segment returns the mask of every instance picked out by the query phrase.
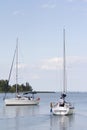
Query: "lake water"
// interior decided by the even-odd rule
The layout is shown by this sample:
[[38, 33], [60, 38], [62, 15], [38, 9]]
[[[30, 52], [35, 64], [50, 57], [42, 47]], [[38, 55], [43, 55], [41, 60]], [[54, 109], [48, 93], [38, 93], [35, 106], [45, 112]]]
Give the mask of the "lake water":
[[66, 116], [55, 116], [50, 113], [50, 102], [57, 101], [59, 98], [59, 93], [47, 93], [45, 94], [38, 94], [41, 100], [40, 104], [36, 106], [6, 106], [4, 105], [3, 96], [4, 98], [3, 94], [0, 94], [0, 129], [3, 130], [87, 130], [87, 93], [69, 93], [67, 97], [70, 102], [71, 100], [75, 107], [75, 113], [74, 115]]

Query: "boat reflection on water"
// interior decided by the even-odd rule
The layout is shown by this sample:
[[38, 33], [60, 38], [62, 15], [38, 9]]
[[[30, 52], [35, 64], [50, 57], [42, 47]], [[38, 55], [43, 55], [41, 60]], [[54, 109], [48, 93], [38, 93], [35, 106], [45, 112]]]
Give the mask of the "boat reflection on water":
[[27, 130], [29, 126], [29, 125], [33, 126], [32, 123], [34, 119], [35, 116], [36, 118], [36, 116], [39, 112], [39, 105], [37, 106], [15, 106], [13, 107], [9, 106], [5, 106], [3, 109], [2, 115], [2, 119], [4, 119], [5, 125], [2, 125], [1, 129], [5, 130], [5, 129], [9, 130], [13, 129], [11, 130], [25, 130], [25, 126]]
[[56, 129], [63, 130], [70, 130], [70, 128], [71, 128], [75, 118], [74, 115], [66, 116], [57, 116], [51, 115], [50, 118], [50, 130], [58, 130]]
[[33, 105], [29, 106], [15, 106], [13, 107], [9, 106], [5, 106], [3, 110], [3, 115], [8, 118], [12, 118], [16, 117], [20, 116], [18, 117], [29, 116], [36, 115], [39, 111], [39, 105], [35, 106], [31, 106]]

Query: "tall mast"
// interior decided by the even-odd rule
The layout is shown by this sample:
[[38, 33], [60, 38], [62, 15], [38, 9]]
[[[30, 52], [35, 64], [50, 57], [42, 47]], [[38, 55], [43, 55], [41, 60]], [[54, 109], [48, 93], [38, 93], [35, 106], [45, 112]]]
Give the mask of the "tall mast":
[[18, 92], [18, 90], [17, 92], [18, 80], [18, 39], [17, 37], [16, 44], [16, 97]]
[[65, 27], [63, 30], [63, 93], [66, 93], [66, 60], [65, 55], [66, 57], [65, 50]]

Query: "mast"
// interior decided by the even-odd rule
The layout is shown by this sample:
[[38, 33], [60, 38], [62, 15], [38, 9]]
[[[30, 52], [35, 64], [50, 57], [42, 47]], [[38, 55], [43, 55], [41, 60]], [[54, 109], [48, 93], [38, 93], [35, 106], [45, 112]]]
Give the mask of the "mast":
[[18, 90], [17, 92], [18, 80], [18, 39], [17, 37], [16, 44], [16, 97], [18, 92]]
[[66, 60], [65, 55], [66, 57], [65, 46], [65, 27], [63, 30], [63, 93], [66, 93]]

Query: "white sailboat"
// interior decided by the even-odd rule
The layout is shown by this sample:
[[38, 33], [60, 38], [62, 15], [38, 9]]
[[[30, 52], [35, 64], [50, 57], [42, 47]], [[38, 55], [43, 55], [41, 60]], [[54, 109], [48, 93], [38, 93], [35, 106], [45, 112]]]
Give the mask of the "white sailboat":
[[51, 111], [54, 115], [67, 115], [75, 113], [74, 112], [74, 106], [69, 102], [65, 101], [66, 93], [66, 78], [65, 80], [66, 76], [66, 65], [65, 61], [66, 63], [65, 56], [65, 29], [63, 29], [63, 40], [64, 38], [63, 45], [63, 70], [64, 68], [63, 74], [64, 78], [63, 76], [63, 91], [59, 100], [57, 103], [50, 103]]
[[[5, 105], [8, 106], [12, 106], [25, 105], [35, 105], [39, 104], [40, 100], [40, 98], [34, 98], [34, 97], [33, 95], [31, 99], [30, 97], [23, 95], [24, 96], [19, 95], [18, 90], [17, 92], [18, 78], [18, 38], [17, 40], [16, 48], [15, 52], [12, 64], [11, 69], [12, 71], [12, 68], [15, 56], [16, 56], [16, 91], [15, 98], [5, 98]], [[30, 92], [33, 94], [34, 96], [34, 92]], [[11, 76], [11, 72], [10, 70], [10, 74]], [[9, 78], [10, 80], [10, 77]]]

